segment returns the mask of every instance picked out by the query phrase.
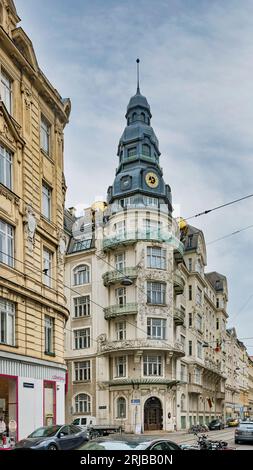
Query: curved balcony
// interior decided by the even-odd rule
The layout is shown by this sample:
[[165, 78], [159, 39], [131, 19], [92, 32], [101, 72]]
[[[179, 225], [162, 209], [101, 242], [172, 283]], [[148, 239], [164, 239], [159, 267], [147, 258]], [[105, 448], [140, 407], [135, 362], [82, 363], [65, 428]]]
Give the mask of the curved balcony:
[[127, 231], [127, 232], [109, 237], [105, 237], [103, 243], [103, 248], [105, 252], [111, 249], [116, 249], [120, 245], [130, 245], [135, 243], [139, 241], [155, 241], [168, 244], [180, 251], [182, 255], [184, 251], [184, 247], [182, 243], [179, 239], [174, 236], [170, 231], [156, 230], [152, 230], [148, 231], [144, 230], [132, 231]]
[[175, 308], [174, 311], [174, 321], [176, 326], [184, 325], [185, 316], [185, 312], [178, 308]]
[[135, 340], [111, 341], [105, 341], [99, 343], [99, 350], [100, 354], [109, 354], [113, 352], [128, 351], [132, 352], [137, 350], [154, 351], [154, 350], [159, 351], [169, 352], [175, 355], [184, 356], [183, 348], [181, 343], [175, 343], [173, 346], [166, 342], [166, 340], [149, 339], [145, 339], [140, 338]]
[[118, 305], [114, 305], [104, 308], [104, 317], [106, 320], [114, 318], [118, 316], [125, 315], [137, 314], [138, 312], [138, 304], [136, 303], [128, 303], [122, 306]]
[[188, 393], [195, 394], [202, 394], [202, 385], [194, 383], [189, 383], [188, 386]]
[[132, 281], [136, 279], [137, 277], [137, 268], [135, 267], [129, 267], [119, 270], [109, 271], [104, 274], [103, 277], [103, 282], [106, 287], [114, 284], [119, 283], [125, 278], [126, 278]]
[[185, 281], [181, 274], [179, 270], [176, 270], [173, 275], [174, 292], [176, 295], [180, 295], [183, 294], [185, 285]]

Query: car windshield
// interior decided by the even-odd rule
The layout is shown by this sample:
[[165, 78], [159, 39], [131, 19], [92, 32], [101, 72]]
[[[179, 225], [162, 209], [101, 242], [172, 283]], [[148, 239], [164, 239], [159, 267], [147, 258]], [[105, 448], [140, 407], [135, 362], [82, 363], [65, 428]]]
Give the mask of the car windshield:
[[[144, 447], [139, 447], [138, 442], [116, 441], [91, 441], [86, 443], [77, 450], [126, 450], [137, 449], [141, 449]], [[145, 443], [140, 444], [141, 445]]]
[[75, 419], [72, 423], [74, 425], [79, 425], [79, 421], [80, 422], [79, 418]]
[[242, 422], [244, 423], [240, 423], [240, 428], [247, 428], [245, 427], [249, 428], [248, 427], [252, 428], [253, 426], [253, 422]]
[[31, 438], [44, 437], [49, 437], [53, 436], [58, 432], [61, 427], [62, 426], [52, 426], [48, 427], [43, 427], [39, 428], [33, 432], [27, 437]]

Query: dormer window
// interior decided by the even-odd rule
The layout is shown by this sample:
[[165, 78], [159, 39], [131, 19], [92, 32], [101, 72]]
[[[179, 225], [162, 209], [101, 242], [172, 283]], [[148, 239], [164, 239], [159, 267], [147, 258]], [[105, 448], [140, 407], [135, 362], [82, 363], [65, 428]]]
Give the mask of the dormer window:
[[135, 111], [132, 116], [132, 120], [133, 122], [137, 120], [137, 114]]
[[145, 144], [143, 144], [142, 147], [142, 153], [145, 157], [146, 156], [150, 157], [151, 155], [151, 150], [149, 145]]
[[136, 156], [137, 152], [137, 148], [136, 147], [132, 147], [127, 150], [127, 154], [128, 158]]
[[145, 122], [145, 115], [146, 114], [142, 113], [140, 115], [140, 120], [144, 122]]

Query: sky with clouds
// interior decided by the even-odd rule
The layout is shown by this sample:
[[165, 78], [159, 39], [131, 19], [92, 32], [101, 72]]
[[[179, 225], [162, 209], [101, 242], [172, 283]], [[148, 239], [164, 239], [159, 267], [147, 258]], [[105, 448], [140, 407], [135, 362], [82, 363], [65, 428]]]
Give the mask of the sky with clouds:
[[[17, 11], [22, 20], [21, 24], [33, 42], [40, 67], [63, 97], [71, 97], [72, 109], [70, 122], [65, 132], [65, 171], [68, 187], [67, 206], [87, 206], [96, 199], [105, 199], [107, 188], [113, 182], [117, 160], [116, 154], [118, 142], [125, 125], [125, 114], [127, 103], [136, 90], [136, 57], [141, 58], [141, 91], [148, 99], [153, 115], [152, 124], [160, 143], [161, 159], [165, 180], [171, 185], [174, 204], [180, 206], [181, 215], [186, 217], [253, 192], [252, 176], [253, 170], [253, 4], [251, 0], [141, 0], [43, 0], [15, 0]], [[223, 273], [228, 277], [230, 326], [235, 325], [240, 338], [253, 337], [253, 272], [252, 268], [253, 228], [208, 246], [208, 270]], [[253, 198], [191, 221], [203, 231], [208, 242], [253, 223]], [[253, 355], [253, 338], [244, 341], [248, 347], [249, 353]]]

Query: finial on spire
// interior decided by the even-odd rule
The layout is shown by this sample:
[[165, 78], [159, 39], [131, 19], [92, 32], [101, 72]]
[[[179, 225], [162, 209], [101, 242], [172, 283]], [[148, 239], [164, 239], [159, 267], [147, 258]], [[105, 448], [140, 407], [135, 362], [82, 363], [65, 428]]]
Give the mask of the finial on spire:
[[136, 59], [137, 67], [137, 94], [140, 94], [139, 77], [139, 67], [140, 59], [138, 58]]

